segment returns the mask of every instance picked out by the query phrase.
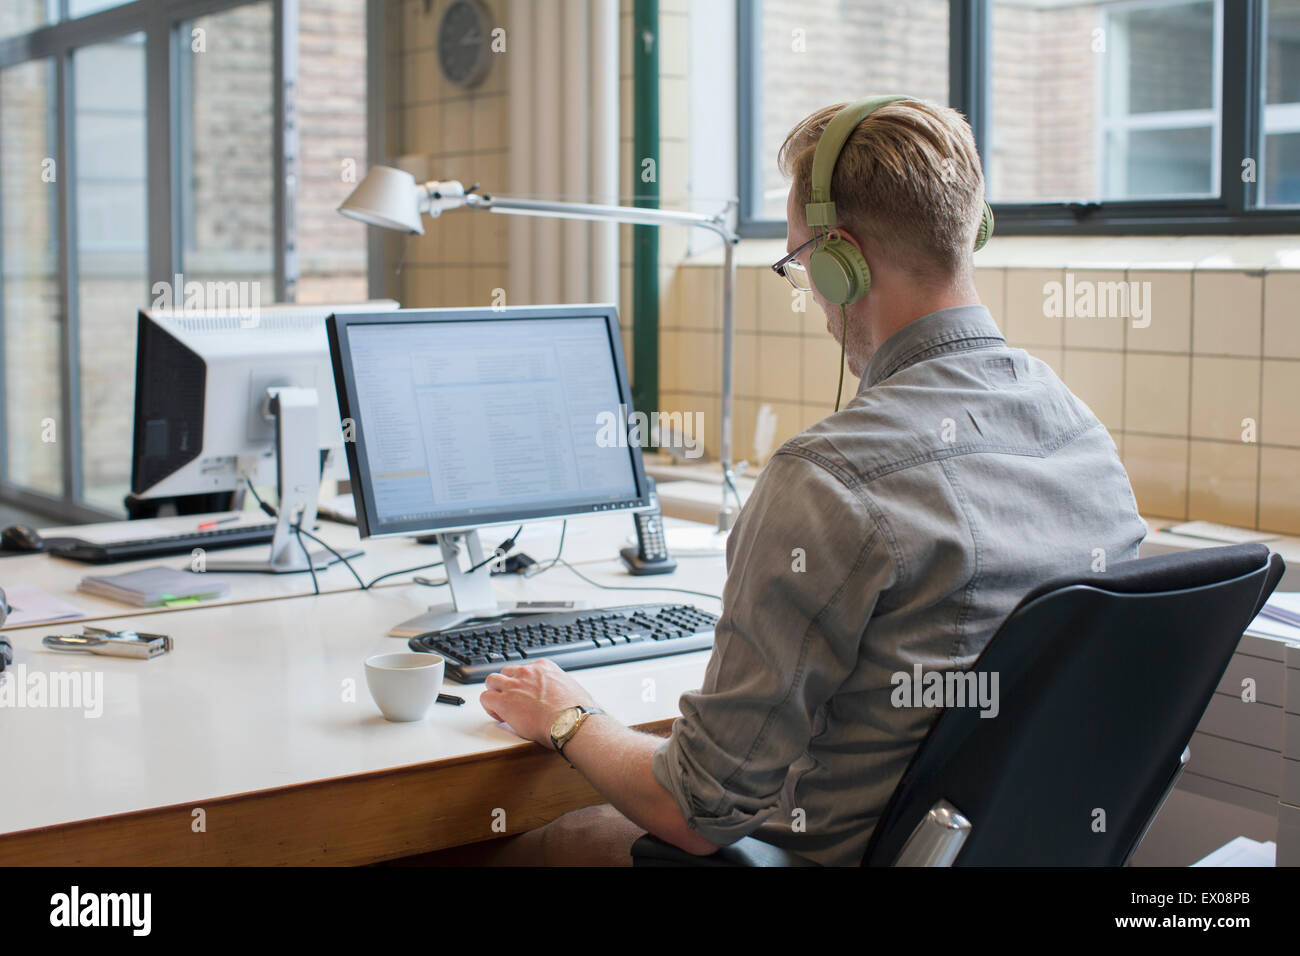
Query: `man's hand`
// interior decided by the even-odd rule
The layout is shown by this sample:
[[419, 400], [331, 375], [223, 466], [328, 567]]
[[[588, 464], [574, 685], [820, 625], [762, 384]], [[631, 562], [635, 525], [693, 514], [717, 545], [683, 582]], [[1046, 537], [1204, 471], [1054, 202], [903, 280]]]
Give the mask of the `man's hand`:
[[550, 730], [555, 719], [562, 710], [577, 705], [596, 706], [596, 702], [579, 683], [549, 659], [544, 658], [527, 664], [506, 666], [501, 672], [487, 676], [480, 702], [490, 716], [509, 725], [516, 734], [552, 749]]

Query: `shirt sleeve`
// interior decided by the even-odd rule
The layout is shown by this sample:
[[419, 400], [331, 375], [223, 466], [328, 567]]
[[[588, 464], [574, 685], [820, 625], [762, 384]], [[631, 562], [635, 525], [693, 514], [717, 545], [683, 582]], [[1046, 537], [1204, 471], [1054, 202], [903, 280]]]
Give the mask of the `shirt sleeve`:
[[683, 694], [671, 735], [653, 754], [652, 773], [672, 795], [689, 825], [712, 843], [729, 844], [749, 834], [775, 812], [788, 769], [808, 747], [818, 713], [857, 665], [861, 639], [880, 593], [894, 580], [893, 561], [864, 497], [821, 464], [796, 451], [782, 451], [768, 462], [728, 541], [728, 572], [713, 650], [701, 689]]

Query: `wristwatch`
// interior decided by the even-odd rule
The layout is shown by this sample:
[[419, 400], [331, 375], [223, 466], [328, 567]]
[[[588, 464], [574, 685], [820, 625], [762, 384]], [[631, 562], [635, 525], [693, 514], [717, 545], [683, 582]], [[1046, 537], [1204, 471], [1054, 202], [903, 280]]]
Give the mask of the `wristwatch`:
[[580, 705], [566, 708], [559, 713], [553, 722], [550, 734], [550, 738], [557, 752], [564, 756], [564, 747], [575, 735], [587, 718], [593, 715], [605, 714], [605, 711], [597, 707], [589, 707]]

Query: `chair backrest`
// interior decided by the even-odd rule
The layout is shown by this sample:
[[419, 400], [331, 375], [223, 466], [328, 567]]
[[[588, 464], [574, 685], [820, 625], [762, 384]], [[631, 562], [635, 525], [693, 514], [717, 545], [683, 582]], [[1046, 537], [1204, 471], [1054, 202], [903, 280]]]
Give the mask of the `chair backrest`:
[[1181, 767], [1180, 759], [1246, 627], [1276, 585], [1285, 565], [1261, 543], [1183, 552], [1116, 564], [1108, 572], [1051, 581], [1022, 599], [973, 666], [975, 673], [998, 674], [998, 714], [985, 719], [975, 707], [952, 707], [941, 712], [885, 808], [866, 851], [864, 865], [893, 865], [918, 825], [944, 800], [970, 824], [953, 865], [1122, 865], [1128, 861]]

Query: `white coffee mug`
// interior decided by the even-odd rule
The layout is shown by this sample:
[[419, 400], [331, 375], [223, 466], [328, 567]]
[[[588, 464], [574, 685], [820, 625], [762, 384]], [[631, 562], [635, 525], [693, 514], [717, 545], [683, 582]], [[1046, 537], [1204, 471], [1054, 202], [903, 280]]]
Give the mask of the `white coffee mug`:
[[378, 654], [367, 659], [365, 665], [367, 683], [372, 697], [387, 720], [397, 722], [421, 721], [429, 714], [435, 704], [443, 683], [445, 664], [444, 658], [434, 654], [407, 652]]

